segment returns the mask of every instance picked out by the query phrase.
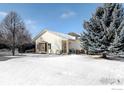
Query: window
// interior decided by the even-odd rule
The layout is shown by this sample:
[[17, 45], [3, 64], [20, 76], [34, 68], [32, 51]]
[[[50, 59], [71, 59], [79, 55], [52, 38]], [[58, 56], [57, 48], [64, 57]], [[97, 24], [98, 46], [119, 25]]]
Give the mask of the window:
[[52, 44], [48, 43], [48, 49], [51, 49], [51, 45]]
[[40, 50], [40, 44], [37, 44], [37, 49]]

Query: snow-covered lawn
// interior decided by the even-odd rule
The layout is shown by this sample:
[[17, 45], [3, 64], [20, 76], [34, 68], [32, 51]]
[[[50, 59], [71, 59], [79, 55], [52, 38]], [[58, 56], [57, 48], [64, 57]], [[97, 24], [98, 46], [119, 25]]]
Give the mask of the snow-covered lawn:
[[6, 61], [0, 61], [0, 85], [97, 85], [116, 84], [124, 84], [124, 63], [122, 62], [110, 60], [100, 59], [96, 59], [86, 55], [72, 55], [56, 56], [52, 56], [48, 57], [48, 55], [46, 56], [42, 56], [39, 54], [27, 54], [27, 56], [24, 56], [10, 59]]

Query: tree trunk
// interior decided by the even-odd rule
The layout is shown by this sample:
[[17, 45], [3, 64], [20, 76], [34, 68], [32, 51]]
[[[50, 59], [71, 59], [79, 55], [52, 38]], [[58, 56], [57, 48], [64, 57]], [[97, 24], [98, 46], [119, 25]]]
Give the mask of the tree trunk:
[[[13, 39], [12, 42], [13, 43], [12, 46], [12, 54], [14, 57], [15, 53], [15, 22], [14, 24], [14, 29], [12, 29], [12, 33], [13, 37], [12, 35]], [[14, 21], [15, 21], [15, 20], [14, 19]]]
[[12, 50], [12, 54], [14, 57], [15, 53], [15, 48], [13, 46]]
[[[15, 17], [13, 20], [13, 24], [12, 28], [14, 29], [11, 29], [12, 33], [12, 38], [13, 36], [12, 40], [13, 38], [12, 43], [13, 43], [12, 46], [12, 54], [14, 57], [15, 53]], [[12, 18], [11, 20], [11, 26], [12, 24]], [[14, 16], [15, 16], [15, 15], [14, 14]]]
[[13, 40], [12, 44], [13, 42], [12, 47], [12, 54], [14, 57], [15, 53], [15, 32], [13, 30]]
[[106, 53], [102, 53], [102, 58], [107, 58], [107, 57]]

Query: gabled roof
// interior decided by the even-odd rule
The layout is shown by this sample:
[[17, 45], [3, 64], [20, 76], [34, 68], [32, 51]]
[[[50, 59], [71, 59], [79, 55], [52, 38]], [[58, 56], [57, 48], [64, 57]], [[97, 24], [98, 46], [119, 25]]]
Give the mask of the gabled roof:
[[33, 38], [34, 41], [38, 38], [43, 34], [48, 31], [49, 32], [53, 34], [63, 38], [66, 39], [74, 40], [77, 39], [73, 36], [67, 34], [59, 33], [61, 32], [56, 32], [45, 29], [41, 31], [37, 36]]
[[37, 39], [48, 30], [46, 29], [43, 30], [33, 38], [33, 42], [34, 41]]

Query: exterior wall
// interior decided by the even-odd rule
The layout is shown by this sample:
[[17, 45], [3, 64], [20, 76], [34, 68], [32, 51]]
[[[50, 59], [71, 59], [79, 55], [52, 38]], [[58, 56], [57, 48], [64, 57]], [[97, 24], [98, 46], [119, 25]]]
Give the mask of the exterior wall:
[[45, 41], [51, 44], [51, 51], [50, 49], [51, 53], [55, 53], [60, 52], [61, 49], [62, 51], [62, 40], [67, 40], [60, 37], [49, 32], [45, 32], [44, 34], [39, 37], [36, 41], [36, 52], [39, 53], [39, 50], [37, 48], [37, 44], [40, 42]]
[[70, 40], [69, 43], [69, 49], [80, 50], [82, 49], [80, 45], [80, 41], [78, 40]]

